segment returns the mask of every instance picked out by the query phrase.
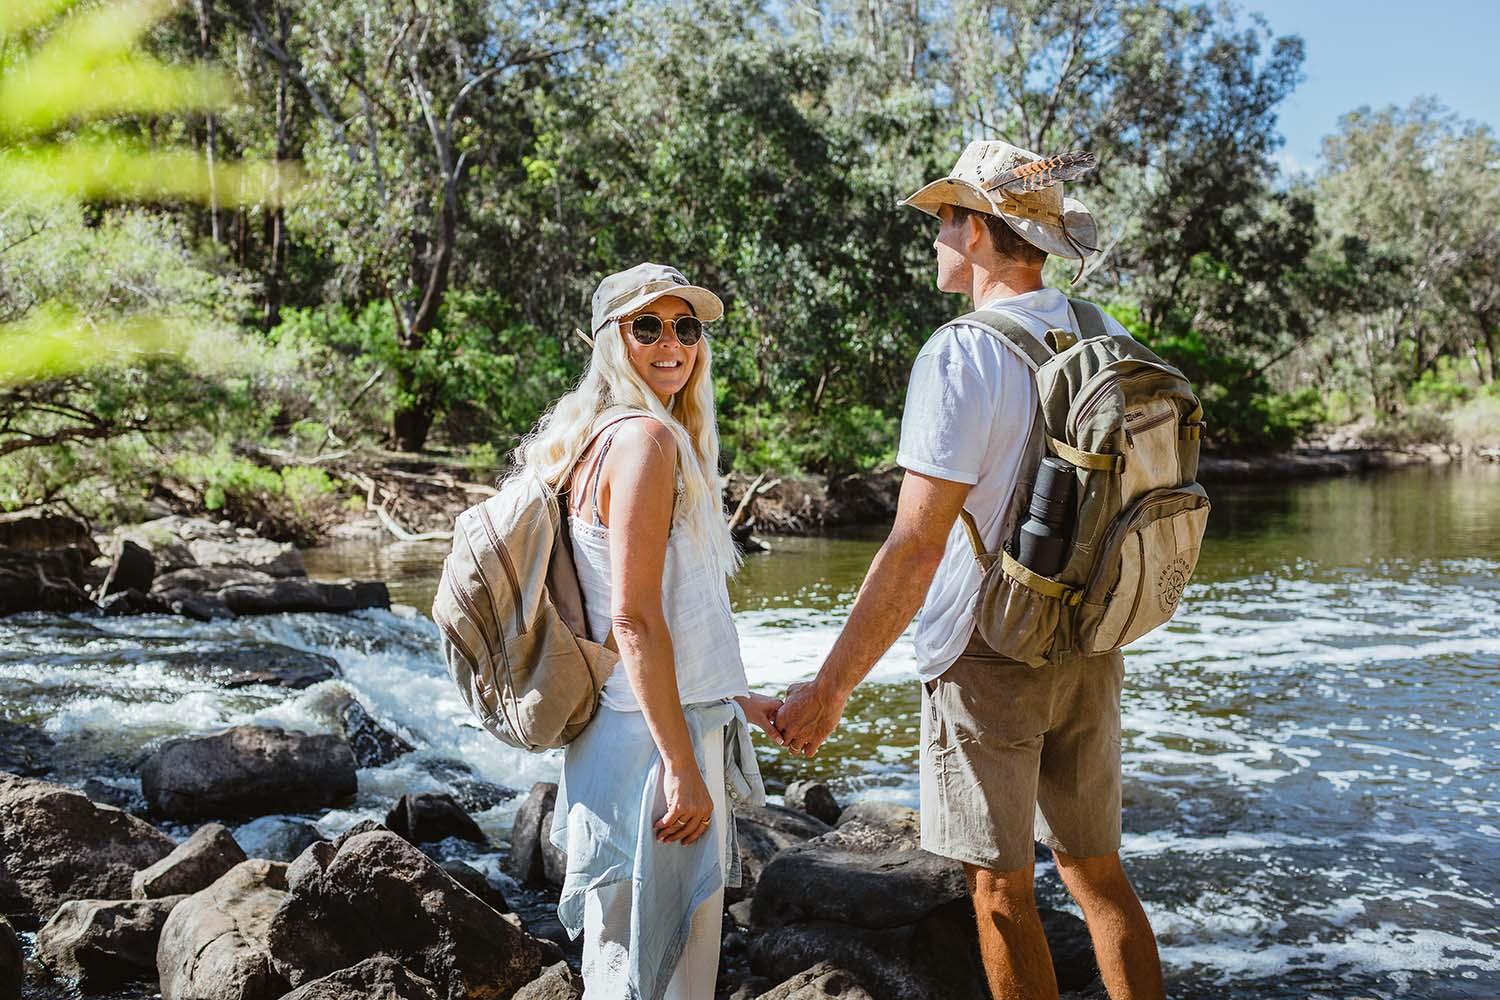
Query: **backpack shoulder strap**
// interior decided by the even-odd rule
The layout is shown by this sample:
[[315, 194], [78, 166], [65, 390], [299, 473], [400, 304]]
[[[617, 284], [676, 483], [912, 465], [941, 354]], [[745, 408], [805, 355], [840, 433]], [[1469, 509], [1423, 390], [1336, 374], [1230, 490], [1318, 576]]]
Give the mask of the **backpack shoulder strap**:
[[1102, 309], [1093, 303], [1085, 300], [1069, 298], [1069, 305], [1082, 339], [1091, 339], [1111, 335]]
[[946, 325], [966, 324], [975, 326], [991, 334], [1012, 350], [1027, 366], [1032, 373], [1053, 356], [1053, 352], [1030, 333], [1028, 329], [1012, 316], [1004, 312], [993, 310], [977, 310], [959, 317]]

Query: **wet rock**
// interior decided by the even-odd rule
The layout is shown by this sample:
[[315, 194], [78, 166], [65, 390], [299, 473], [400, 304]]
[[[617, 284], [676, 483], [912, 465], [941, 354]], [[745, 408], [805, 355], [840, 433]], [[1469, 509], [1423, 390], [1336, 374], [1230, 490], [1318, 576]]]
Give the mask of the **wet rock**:
[[833, 794], [825, 783], [817, 781], [796, 781], [788, 786], [784, 794], [784, 803], [787, 808], [805, 813], [831, 826], [838, 821], [841, 808]]
[[85, 780], [81, 790], [91, 801], [123, 810], [139, 816], [144, 810], [145, 806], [143, 797], [127, 788], [123, 788], [96, 778], [90, 778]]
[[288, 873], [289, 896], [272, 919], [267, 939], [277, 970], [294, 988], [378, 954], [385, 954], [435, 983], [441, 996], [493, 1000], [508, 997], [541, 972], [540, 945], [457, 884], [420, 851], [392, 833], [376, 831], [348, 838], [339, 846], [318, 843], [295, 862]]
[[369, 713], [357, 698], [347, 690], [341, 690], [328, 708], [341, 729], [354, 754], [357, 765], [361, 768], [380, 767], [414, 750], [406, 740], [382, 727]]
[[95, 605], [88, 595], [85, 572], [87, 561], [82, 550], [74, 547], [38, 551], [0, 550], [0, 616], [29, 611], [68, 613], [93, 609]]
[[852, 823], [860, 823], [870, 827], [881, 828], [903, 837], [920, 838], [920, 818], [917, 810], [891, 802], [873, 799], [863, 799], [852, 804], [840, 812], [836, 826], [842, 827]]
[[733, 902], [750, 898], [754, 893], [765, 868], [775, 856], [785, 849], [826, 833], [831, 829], [820, 820], [792, 809], [768, 805], [764, 806], [737, 806], [735, 810], [736, 835], [741, 859], [742, 885], [726, 889], [726, 899]]
[[875, 1000], [851, 973], [828, 962], [821, 962], [811, 968], [800, 973], [773, 989], [759, 996], [756, 1000]]
[[178, 895], [161, 898], [125, 901], [77, 900], [64, 903], [36, 935], [37, 957], [55, 974], [73, 981], [83, 992], [103, 992], [131, 981], [157, 979], [156, 956], [161, 931], [170, 913], [187, 896]]
[[327, 734], [313, 735], [267, 727], [239, 726], [212, 735], [168, 740], [141, 767], [142, 791], [153, 809], [162, 815], [178, 819], [248, 816], [268, 813], [324, 808], [356, 793], [355, 761], [349, 747], [339, 737]]
[[242, 535], [231, 526], [198, 518], [168, 516], [144, 523], [117, 529], [116, 536], [139, 544], [153, 555], [159, 572], [166, 573], [189, 567], [247, 569], [278, 577], [306, 575], [301, 553], [292, 544], [274, 542], [251, 535]]
[[224, 998], [236, 1000], [279, 1000], [291, 987], [275, 970], [266, 942], [269, 922], [287, 897], [286, 865], [253, 858], [236, 866], [208, 888], [189, 897], [174, 908], [163, 927], [156, 956], [162, 1000], [198, 1000]]
[[300, 820], [278, 816], [267, 816], [258, 818], [234, 829], [234, 838], [249, 857], [286, 862], [291, 862], [313, 844], [325, 839], [313, 824]]
[[918, 849], [890, 848], [891, 831], [865, 827], [875, 835], [870, 839], [859, 833], [860, 825], [852, 823], [817, 839], [788, 847], [774, 857], [761, 874], [755, 893], [752, 917], [757, 927], [772, 927], [809, 920], [829, 920], [871, 928], [888, 928], [908, 925], [954, 901], [967, 899], [967, 884], [960, 863]]
[[214, 823], [202, 826], [167, 856], [149, 867], [137, 872], [132, 879], [132, 898], [139, 900], [161, 898], [194, 893], [208, 887], [248, 857], [225, 826]]
[[155, 561], [149, 550], [127, 538], [121, 538], [107, 574], [99, 592], [104, 597], [133, 590], [143, 595], [151, 590], [156, 572]]
[[521, 988], [515, 995], [514, 1000], [580, 1000], [583, 993], [583, 984], [581, 978], [574, 973], [566, 962], [559, 962], [544, 970], [541, 976]]
[[162, 614], [173, 613], [171, 606], [160, 598], [143, 592], [134, 587], [113, 593], [101, 599], [98, 606], [106, 617], [120, 617], [147, 614]]
[[534, 888], [545, 887], [548, 883], [545, 854], [549, 850], [555, 851], [548, 838], [557, 792], [557, 784], [550, 782], [539, 782], [534, 785], [517, 811], [512, 827], [510, 855], [507, 864], [507, 871], [523, 885]]
[[511, 908], [501, 889], [490, 882], [484, 874], [469, 865], [457, 860], [449, 860], [440, 863], [440, 867], [457, 883], [502, 915], [512, 912]]
[[340, 669], [336, 660], [326, 655], [272, 643], [256, 643], [220, 648], [204, 655], [204, 661], [218, 671], [230, 671], [218, 682], [224, 687], [233, 689], [258, 684], [300, 690], [340, 676]]
[[970, 990], [945, 992], [946, 987], [928, 971], [920, 956], [926, 937], [914, 926], [872, 931], [830, 921], [777, 928], [757, 936], [751, 944], [751, 967], [755, 972], [779, 983], [826, 963], [841, 969], [858, 969], [872, 996], [879, 1000], [988, 1000], [988, 994]]
[[49, 914], [65, 901], [77, 899], [128, 899], [132, 875], [169, 854], [176, 845], [171, 839], [148, 824], [117, 809], [93, 803], [80, 792], [52, 784], [0, 773], [0, 914]]
[[25, 976], [24, 954], [16, 930], [4, 916], [0, 916], [0, 998], [12, 998], [19, 997]]
[[298, 578], [283, 578], [270, 581], [236, 584], [218, 591], [218, 597], [230, 611], [237, 615], [253, 615], [298, 612], [345, 612], [373, 608], [389, 609], [390, 605], [389, 591], [383, 582], [343, 581], [327, 583]]
[[79, 519], [33, 509], [0, 514], [0, 548], [21, 551], [35, 551], [64, 548], [79, 548], [90, 561], [99, 555], [99, 549], [86, 524]]
[[313, 981], [287, 994], [282, 1000], [446, 1000], [434, 984], [389, 957], [375, 956], [350, 967]]
[[476, 843], [485, 844], [487, 839], [476, 823], [452, 796], [444, 793], [403, 794], [384, 820], [386, 827], [414, 844], [440, 841], [449, 837], [455, 837]]
[[55, 746], [55, 741], [39, 728], [0, 719], [0, 770], [25, 777], [39, 776], [49, 771], [51, 753]]

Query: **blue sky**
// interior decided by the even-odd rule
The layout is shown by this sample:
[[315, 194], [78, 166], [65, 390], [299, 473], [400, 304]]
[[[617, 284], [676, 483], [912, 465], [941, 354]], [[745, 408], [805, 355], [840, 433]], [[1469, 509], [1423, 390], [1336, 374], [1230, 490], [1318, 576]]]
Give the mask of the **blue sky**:
[[1360, 106], [1406, 105], [1420, 95], [1433, 95], [1462, 117], [1474, 119], [1500, 131], [1500, 0], [1422, 0], [1402, 4], [1381, 0], [1242, 0], [1244, 10], [1264, 14], [1275, 34], [1300, 34], [1306, 43], [1305, 78], [1280, 109], [1280, 126], [1287, 140], [1279, 158], [1284, 168], [1312, 170], [1319, 164], [1321, 137], [1336, 130], [1341, 115]]

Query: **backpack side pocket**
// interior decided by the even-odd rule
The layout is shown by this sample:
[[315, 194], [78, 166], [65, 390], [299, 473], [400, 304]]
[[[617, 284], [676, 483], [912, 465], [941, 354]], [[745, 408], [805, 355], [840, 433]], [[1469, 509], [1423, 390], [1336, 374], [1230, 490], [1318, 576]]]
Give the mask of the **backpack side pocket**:
[[982, 557], [983, 574], [976, 609], [976, 627], [983, 640], [1000, 655], [1037, 667], [1047, 663], [1068, 605], [1077, 601], [1077, 592], [1056, 580], [1034, 573], [1003, 550]]

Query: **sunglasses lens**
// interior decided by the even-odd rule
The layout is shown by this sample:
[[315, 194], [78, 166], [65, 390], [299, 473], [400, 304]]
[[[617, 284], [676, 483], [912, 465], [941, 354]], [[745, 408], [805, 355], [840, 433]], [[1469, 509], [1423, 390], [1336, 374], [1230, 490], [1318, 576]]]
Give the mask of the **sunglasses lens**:
[[661, 337], [663, 330], [662, 320], [653, 315], [647, 314], [635, 318], [631, 324], [631, 331], [634, 338], [643, 345], [650, 345], [656, 343]]
[[675, 332], [678, 342], [684, 346], [692, 346], [700, 340], [703, 334], [703, 324], [694, 317], [689, 316], [678, 319], [675, 324]]

